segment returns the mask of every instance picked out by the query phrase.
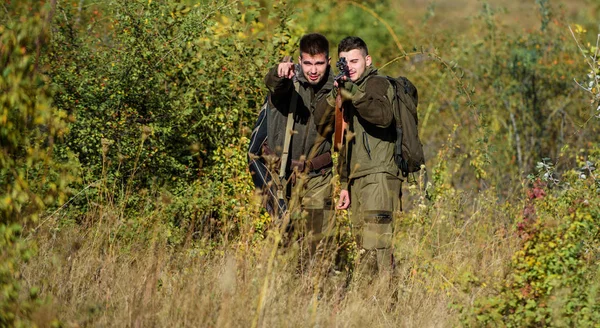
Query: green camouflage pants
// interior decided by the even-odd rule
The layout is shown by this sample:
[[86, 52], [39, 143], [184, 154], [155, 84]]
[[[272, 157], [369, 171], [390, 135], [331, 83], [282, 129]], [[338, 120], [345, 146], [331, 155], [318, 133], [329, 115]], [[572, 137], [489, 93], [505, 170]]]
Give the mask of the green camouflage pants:
[[310, 255], [314, 253], [319, 243], [330, 234], [333, 228], [333, 217], [332, 186], [331, 182], [333, 175], [332, 171], [330, 170], [322, 175], [311, 177], [304, 175], [299, 177], [295, 187], [299, 196], [301, 214], [294, 223], [294, 229], [297, 229], [298, 236], [304, 239], [308, 242]]
[[369, 253], [376, 253], [377, 261], [377, 267], [379, 271], [391, 269], [393, 265], [392, 237], [393, 233], [393, 222], [394, 212], [402, 211], [401, 196], [401, 188], [402, 180], [396, 176], [386, 173], [376, 173], [353, 179], [350, 183], [349, 188], [351, 204], [350, 217], [353, 226], [352, 230], [359, 248], [365, 249]]

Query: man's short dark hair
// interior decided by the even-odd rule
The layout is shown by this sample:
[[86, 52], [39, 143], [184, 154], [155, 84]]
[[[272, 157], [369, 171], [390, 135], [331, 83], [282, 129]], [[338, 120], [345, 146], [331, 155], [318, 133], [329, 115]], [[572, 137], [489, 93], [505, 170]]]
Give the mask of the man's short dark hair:
[[317, 33], [311, 33], [303, 36], [300, 40], [300, 56], [302, 53], [306, 53], [311, 56], [315, 56], [315, 55], [324, 53], [327, 58], [329, 55], [329, 43], [326, 37], [321, 34]]
[[368, 55], [368, 49], [366, 44], [361, 38], [354, 36], [349, 36], [340, 41], [340, 42], [338, 46], [338, 54], [342, 52], [346, 52], [357, 49], [362, 50], [364, 56]]

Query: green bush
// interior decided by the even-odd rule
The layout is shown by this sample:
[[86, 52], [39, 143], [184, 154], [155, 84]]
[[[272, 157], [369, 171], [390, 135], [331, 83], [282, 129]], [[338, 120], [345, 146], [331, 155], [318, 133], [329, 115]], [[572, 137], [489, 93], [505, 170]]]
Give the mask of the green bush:
[[64, 139], [67, 132], [67, 112], [56, 109], [52, 101], [53, 91], [39, 56], [48, 41], [49, 20], [53, 9], [39, 4], [19, 3], [7, 3], [10, 15], [2, 17], [0, 28], [0, 65], [2, 69], [0, 79], [0, 145], [2, 149], [0, 153], [0, 326], [29, 326], [31, 313], [40, 302], [37, 289], [33, 288], [28, 292], [21, 290], [22, 279], [20, 265], [30, 259], [35, 252], [35, 243], [24, 238], [38, 222], [41, 214], [47, 209], [66, 202], [69, 191], [69, 182], [74, 181], [78, 169], [69, 155], [59, 159], [54, 150]]
[[139, 0], [98, 5], [82, 14], [66, 2], [57, 9], [63, 13], [56, 16], [51, 50], [44, 60], [50, 66], [54, 84], [60, 91], [56, 97], [57, 105], [75, 116], [69, 136], [68, 148], [76, 153], [92, 179], [98, 179], [104, 175], [124, 182], [130, 179], [138, 187], [157, 185], [173, 186], [194, 181], [203, 169], [223, 160], [212, 156], [213, 151], [247, 133], [264, 96], [262, 77], [281, 44], [268, 45], [264, 25], [258, 21], [260, 11], [252, 1], [245, 5], [215, 0], [190, 6], [164, 1], [144, 1]]
[[[597, 279], [600, 267], [598, 265], [600, 241], [600, 202], [597, 181], [593, 175], [589, 175], [599, 163], [597, 155], [587, 161], [578, 163], [585, 169], [570, 171], [563, 175], [560, 187], [550, 188], [550, 184], [541, 179], [548, 179], [551, 172], [542, 168], [540, 179], [536, 180], [528, 192], [528, 202], [523, 210], [522, 219], [516, 226], [516, 231], [521, 240], [521, 247], [513, 256], [509, 274], [504, 281], [498, 281], [493, 294], [477, 300], [473, 312], [466, 321], [474, 326], [500, 324], [510, 327], [537, 326], [592, 326], [600, 320], [600, 308]], [[555, 176], [553, 181], [558, 182]]]

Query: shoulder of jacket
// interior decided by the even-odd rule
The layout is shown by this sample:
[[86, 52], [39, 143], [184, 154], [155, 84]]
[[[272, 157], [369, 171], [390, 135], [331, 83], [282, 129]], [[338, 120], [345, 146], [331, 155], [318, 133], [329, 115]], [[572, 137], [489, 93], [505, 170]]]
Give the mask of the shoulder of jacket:
[[382, 75], [373, 75], [368, 77], [365, 81], [365, 85], [368, 84], [370, 89], [371, 88], [379, 88], [388, 90], [392, 89], [393, 91], [393, 85], [390, 77]]

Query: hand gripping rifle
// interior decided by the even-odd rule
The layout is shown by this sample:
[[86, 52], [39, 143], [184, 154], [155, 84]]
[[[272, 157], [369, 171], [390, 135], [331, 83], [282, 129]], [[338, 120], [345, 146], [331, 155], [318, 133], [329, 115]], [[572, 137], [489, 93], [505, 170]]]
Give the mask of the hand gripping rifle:
[[345, 75], [348, 79], [350, 77], [348, 64], [345, 57], [340, 57], [337, 62], [336, 66], [340, 72], [339, 74], [334, 77], [334, 81], [338, 83], [338, 90], [336, 99], [335, 104], [335, 119], [334, 142], [334, 150], [338, 152], [341, 148], [343, 141], [343, 132], [346, 128], [346, 124], [343, 111], [341, 93], [339, 89], [339, 84], [344, 82], [342, 79]]

